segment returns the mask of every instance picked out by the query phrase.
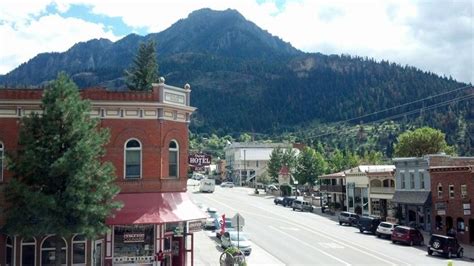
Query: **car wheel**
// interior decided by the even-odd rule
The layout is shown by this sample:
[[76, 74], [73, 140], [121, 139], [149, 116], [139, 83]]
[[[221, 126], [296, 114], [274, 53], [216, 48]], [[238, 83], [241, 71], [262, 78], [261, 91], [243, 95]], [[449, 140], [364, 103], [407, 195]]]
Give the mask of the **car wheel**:
[[341, 226], [343, 224], [340, 220], [339, 223]]
[[428, 250], [428, 255], [432, 255], [433, 253], [433, 252], [429, 247], [428, 249], [427, 252]]
[[361, 229], [359, 229], [361, 234], [362, 233], [365, 231]]
[[382, 236], [378, 233], [375, 234], [377, 238], [380, 238]]
[[460, 250], [457, 255], [458, 258], [462, 258], [463, 256], [463, 250]]
[[410, 246], [413, 246], [414, 244], [413, 240], [412, 239], [409, 243]]

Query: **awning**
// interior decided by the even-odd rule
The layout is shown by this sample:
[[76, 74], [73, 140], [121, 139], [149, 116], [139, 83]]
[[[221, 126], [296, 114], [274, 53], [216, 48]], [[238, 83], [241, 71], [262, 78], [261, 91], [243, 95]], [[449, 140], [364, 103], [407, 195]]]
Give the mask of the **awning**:
[[421, 205], [430, 204], [431, 202], [431, 192], [429, 191], [395, 191], [392, 201], [393, 202], [402, 204]]
[[111, 217], [106, 220], [106, 225], [119, 225], [142, 224], [155, 224], [204, 219], [207, 217], [190, 199], [186, 192], [164, 192], [162, 193], [120, 193], [115, 199], [122, 202], [124, 205], [122, 209], [118, 211]]

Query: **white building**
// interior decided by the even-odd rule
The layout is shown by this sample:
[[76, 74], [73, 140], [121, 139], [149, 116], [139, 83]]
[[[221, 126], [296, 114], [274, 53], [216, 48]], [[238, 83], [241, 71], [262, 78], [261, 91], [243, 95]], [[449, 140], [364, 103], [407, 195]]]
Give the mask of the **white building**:
[[255, 143], [257, 142], [241, 143], [237, 142], [229, 145], [224, 149], [227, 167], [230, 172], [230, 176], [235, 184], [239, 184], [254, 181], [254, 178], [263, 174], [267, 171], [267, 164], [270, 159], [270, 156], [273, 150], [279, 147], [283, 150], [292, 149], [293, 145], [289, 143]]

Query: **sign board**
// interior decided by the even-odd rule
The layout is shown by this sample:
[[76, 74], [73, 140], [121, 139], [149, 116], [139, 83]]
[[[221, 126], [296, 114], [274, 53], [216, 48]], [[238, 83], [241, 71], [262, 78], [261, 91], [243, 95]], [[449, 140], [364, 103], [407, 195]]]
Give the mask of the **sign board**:
[[446, 211], [444, 210], [438, 210], [437, 213], [437, 215], [446, 215]]
[[245, 219], [238, 213], [236, 213], [231, 220], [232, 226], [237, 228], [237, 226], [240, 227], [238, 228], [240, 232], [240, 230], [245, 224]]
[[279, 174], [278, 179], [278, 183], [281, 185], [289, 185], [290, 183], [290, 175]]
[[192, 233], [201, 231], [202, 227], [202, 222], [200, 220], [197, 220], [193, 221], [187, 221], [187, 233]]
[[135, 243], [144, 242], [145, 236], [145, 234], [143, 233], [125, 233], [123, 236], [123, 243]]
[[202, 167], [207, 166], [211, 164], [211, 156], [206, 154], [198, 153], [194, 153], [196, 154], [190, 154], [188, 157], [188, 162], [190, 166], [195, 167]]

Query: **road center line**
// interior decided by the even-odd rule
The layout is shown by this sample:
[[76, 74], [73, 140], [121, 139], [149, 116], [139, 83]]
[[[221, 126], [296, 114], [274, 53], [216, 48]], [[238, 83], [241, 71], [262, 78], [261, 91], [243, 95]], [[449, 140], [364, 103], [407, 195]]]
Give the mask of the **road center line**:
[[270, 228], [293, 239], [298, 242], [311, 248], [331, 258], [340, 262], [345, 265], [350, 266], [351, 264], [328, 253], [324, 251], [297, 238], [293, 236], [270, 225], [269, 228]]

